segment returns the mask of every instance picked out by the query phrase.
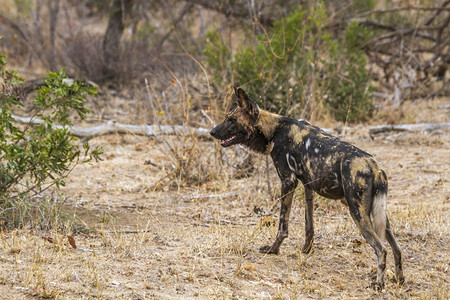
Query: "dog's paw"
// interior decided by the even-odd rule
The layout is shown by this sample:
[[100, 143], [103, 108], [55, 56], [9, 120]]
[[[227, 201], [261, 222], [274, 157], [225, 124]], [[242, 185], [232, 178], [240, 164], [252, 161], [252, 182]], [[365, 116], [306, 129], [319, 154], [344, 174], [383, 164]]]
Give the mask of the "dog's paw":
[[308, 243], [303, 246], [302, 250], [301, 250], [303, 254], [308, 254], [312, 252], [313, 248], [313, 243], [311, 242], [312, 243]]
[[403, 275], [403, 274], [401, 275], [396, 277], [396, 280], [399, 285], [403, 285], [405, 283], [405, 279]]
[[279, 253], [279, 249], [276, 249], [272, 246], [267, 245], [262, 247], [258, 250], [262, 253], [269, 254], [277, 254]]

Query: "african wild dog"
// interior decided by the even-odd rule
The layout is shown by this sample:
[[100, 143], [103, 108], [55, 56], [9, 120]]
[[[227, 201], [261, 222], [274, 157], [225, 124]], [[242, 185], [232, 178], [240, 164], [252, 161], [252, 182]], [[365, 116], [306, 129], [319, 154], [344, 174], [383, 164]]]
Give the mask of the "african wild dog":
[[305, 121], [285, 117], [262, 110], [258, 106], [241, 88], [235, 88], [238, 104], [237, 108], [228, 113], [224, 122], [211, 130], [210, 134], [220, 140], [220, 144], [225, 147], [237, 144], [242, 144], [259, 153], [270, 154], [282, 183], [281, 194], [281, 207], [278, 231], [275, 242], [259, 249], [262, 253], [278, 254], [281, 243], [288, 235], [288, 221], [294, 192], [299, 180], [303, 183], [306, 201], [305, 210], [306, 239], [301, 252], [310, 253], [313, 243], [313, 192], [331, 199], [342, 199], [348, 206], [352, 217], [363, 236], [374, 249], [378, 259], [378, 264], [375, 288], [383, 288], [387, 251], [382, 241], [385, 237], [393, 250], [396, 276], [399, 283], [404, 283], [402, 267], [401, 251], [393, 235], [386, 213], [386, 198], [388, 187], [387, 177], [373, 156], [342, 140], [329, 134]]

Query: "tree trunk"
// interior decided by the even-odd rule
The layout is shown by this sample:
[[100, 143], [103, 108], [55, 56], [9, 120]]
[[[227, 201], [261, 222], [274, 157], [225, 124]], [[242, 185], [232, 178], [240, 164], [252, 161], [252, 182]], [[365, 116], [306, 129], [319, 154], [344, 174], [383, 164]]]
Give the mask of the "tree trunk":
[[52, 72], [56, 72], [57, 70], [56, 58], [55, 45], [56, 36], [55, 34], [56, 28], [59, 9], [60, 0], [48, 0], [48, 7], [50, 14], [49, 26], [50, 36], [50, 46], [48, 59], [49, 67]]
[[105, 34], [103, 44], [104, 66], [103, 71], [105, 78], [113, 78], [117, 70], [116, 65], [120, 58], [120, 42], [123, 32], [125, 28], [123, 21], [124, 13], [130, 8], [132, 4], [132, 0], [114, 0], [112, 5], [110, 17]]

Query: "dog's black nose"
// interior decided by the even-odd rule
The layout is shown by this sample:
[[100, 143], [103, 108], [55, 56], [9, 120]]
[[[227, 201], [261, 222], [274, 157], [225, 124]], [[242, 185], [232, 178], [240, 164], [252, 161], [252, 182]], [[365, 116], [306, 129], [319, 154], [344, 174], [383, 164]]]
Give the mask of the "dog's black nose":
[[215, 128], [211, 130], [210, 133], [211, 136], [215, 136], [216, 132]]

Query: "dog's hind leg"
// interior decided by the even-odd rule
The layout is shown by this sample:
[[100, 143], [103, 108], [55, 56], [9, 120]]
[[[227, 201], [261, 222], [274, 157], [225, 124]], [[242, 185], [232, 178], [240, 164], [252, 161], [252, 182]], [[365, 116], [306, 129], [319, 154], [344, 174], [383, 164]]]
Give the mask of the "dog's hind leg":
[[361, 233], [366, 240], [374, 249], [377, 256], [378, 263], [376, 281], [374, 285], [374, 289], [384, 289], [384, 277], [386, 266], [386, 259], [387, 251], [385, 247], [379, 238], [376, 234], [373, 228], [372, 224], [367, 216], [363, 216], [360, 223], [360, 227]]
[[[380, 207], [376, 215], [378, 221], [383, 211], [381, 203], [374, 203], [374, 201], [382, 201], [384, 198], [376, 198], [373, 193], [374, 187], [372, 170], [369, 167], [369, 163], [361, 158], [344, 161], [341, 166], [342, 181], [344, 189], [344, 194], [352, 217], [366, 241], [368, 242], [375, 251], [378, 261], [376, 281], [373, 285], [376, 290], [384, 288], [384, 275], [386, 267], [386, 259], [387, 251], [380, 238], [377, 234], [370, 218], [374, 206]], [[382, 232], [385, 233], [385, 227]]]
[[373, 287], [378, 290], [384, 289], [384, 275], [386, 267], [386, 260], [387, 250], [376, 233], [370, 218], [369, 201], [370, 203], [371, 186], [364, 185], [364, 187], [354, 182], [347, 185], [345, 196], [349, 207], [350, 213], [352, 217], [359, 229], [362, 235], [375, 251], [378, 263], [377, 268], [376, 282], [373, 283]]
[[402, 264], [402, 254], [399, 245], [398, 245], [392, 232], [388, 218], [386, 218], [386, 239], [390, 245], [393, 251], [395, 264], [395, 272], [397, 281], [399, 284], [403, 284], [405, 280], [404, 278]]
[[293, 195], [298, 183], [298, 179], [283, 179], [282, 182], [281, 207], [280, 214], [278, 231], [275, 242], [271, 246], [267, 245], [260, 248], [260, 252], [270, 254], [278, 254], [280, 246], [285, 238], [288, 236], [288, 225], [290, 212], [291, 210]]
[[305, 254], [310, 252], [313, 246], [314, 229], [313, 224], [313, 199], [314, 193], [312, 189], [306, 186], [305, 187], [304, 191], [305, 195], [305, 242], [301, 252], [305, 253]]
[[[349, 203], [350, 212], [353, 219], [359, 228], [362, 235], [375, 251], [378, 261], [376, 281], [373, 285], [375, 289], [383, 289], [384, 285], [384, 275], [386, 267], [386, 259], [387, 251], [385, 247], [379, 238], [376, 234], [368, 215], [362, 214], [358, 205], [354, 205], [355, 201], [351, 204]], [[355, 200], [351, 200], [347, 202], [354, 201]]]

